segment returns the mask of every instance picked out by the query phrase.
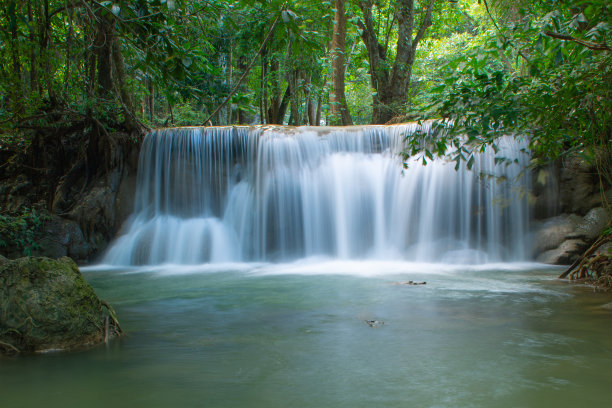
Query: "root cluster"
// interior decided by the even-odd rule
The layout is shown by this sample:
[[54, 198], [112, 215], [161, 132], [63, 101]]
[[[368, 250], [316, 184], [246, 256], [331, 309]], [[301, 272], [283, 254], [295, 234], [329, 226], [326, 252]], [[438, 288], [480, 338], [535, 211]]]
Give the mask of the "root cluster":
[[583, 281], [592, 285], [599, 289], [612, 290], [612, 254], [609, 249], [605, 250], [612, 241], [612, 235], [608, 234], [602, 236], [576, 261], [562, 274], [558, 277], [562, 279], [567, 278], [572, 281]]

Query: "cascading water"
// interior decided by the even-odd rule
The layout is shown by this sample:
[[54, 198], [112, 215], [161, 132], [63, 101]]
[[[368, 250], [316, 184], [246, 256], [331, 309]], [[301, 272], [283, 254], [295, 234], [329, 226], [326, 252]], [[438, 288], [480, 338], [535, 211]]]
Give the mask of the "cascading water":
[[107, 252], [104, 262], [119, 265], [133, 265], [171, 263], [187, 264], [253, 261], [284, 261], [307, 257], [326, 257], [344, 259], [396, 259], [425, 262], [478, 263], [527, 259], [529, 210], [525, 196], [528, 177], [518, 177], [528, 159], [520, 142], [508, 137], [500, 142], [498, 155], [515, 160], [512, 165], [496, 164], [494, 151], [487, 151], [478, 156], [471, 172], [440, 159], [423, 166], [415, 159], [409, 159], [405, 170], [400, 153], [406, 136], [429, 129], [408, 125], [337, 128], [226, 127], [165, 129], [153, 132], [144, 141], [140, 157], [135, 209], [124, 231]]

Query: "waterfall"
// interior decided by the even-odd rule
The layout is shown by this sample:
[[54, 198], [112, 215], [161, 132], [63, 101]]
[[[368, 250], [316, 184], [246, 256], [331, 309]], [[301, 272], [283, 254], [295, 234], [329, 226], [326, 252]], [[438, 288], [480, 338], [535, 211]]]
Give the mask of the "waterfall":
[[521, 174], [529, 158], [525, 153], [525, 142], [508, 137], [500, 141], [497, 155], [509, 158], [509, 163], [497, 163], [492, 149], [477, 155], [472, 171], [439, 158], [423, 166], [417, 158], [403, 159], [400, 154], [405, 139], [419, 130], [428, 132], [427, 125], [403, 125], [336, 128], [302, 127], [226, 127], [165, 129], [152, 132], [144, 140], [140, 156], [135, 208], [121, 235], [105, 254], [104, 263], [120, 265], [142, 265], [166, 263], [190, 264], [224, 262], [285, 261], [308, 257], [324, 257], [338, 259], [394, 259], [424, 262], [477, 263], [523, 260], [527, 259], [529, 210], [526, 198], [529, 177]]

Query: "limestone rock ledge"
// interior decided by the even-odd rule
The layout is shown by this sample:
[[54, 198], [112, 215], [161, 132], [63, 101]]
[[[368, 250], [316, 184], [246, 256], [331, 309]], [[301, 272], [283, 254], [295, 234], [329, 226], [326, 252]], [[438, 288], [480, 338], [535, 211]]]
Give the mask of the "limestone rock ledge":
[[0, 354], [33, 353], [60, 350], [68, 350], [96, 345], [122, 334], [113, 309], [98, 298], [93, 289], [85, 280], [72, 259], [64, 257], [57, 260], [41, 257], [26, 257], [10, 261], [5, 258], [0, 258]]

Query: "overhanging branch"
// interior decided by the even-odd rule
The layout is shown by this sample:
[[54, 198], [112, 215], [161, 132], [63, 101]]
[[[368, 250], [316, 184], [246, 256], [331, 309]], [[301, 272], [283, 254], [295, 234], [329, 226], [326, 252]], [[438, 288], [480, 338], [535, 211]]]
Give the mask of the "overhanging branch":
[[550, 31], [542, 31], [547, 36], [558, 39], [566, 41], [570, 41], [575, 42], [584, 46], [592, 50], [599, 51], [611, 51], [612, 47], [611, 47], [604, 43], [597, 43], [589, 41], [582, 40], [565, 34], [561, 34]]

